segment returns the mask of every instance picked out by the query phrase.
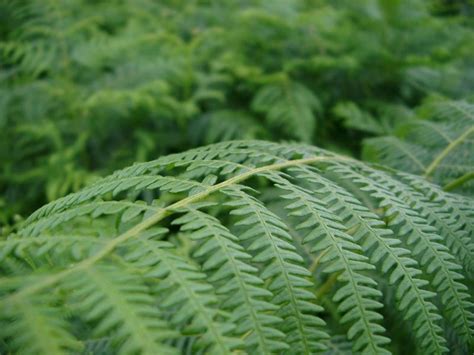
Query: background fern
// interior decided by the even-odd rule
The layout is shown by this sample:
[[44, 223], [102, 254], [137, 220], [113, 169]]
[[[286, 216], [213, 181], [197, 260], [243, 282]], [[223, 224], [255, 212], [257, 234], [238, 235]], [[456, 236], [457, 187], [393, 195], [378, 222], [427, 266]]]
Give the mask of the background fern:
[[473, 148], [474, 126], [474, 105], [466, 102], [443, 102], [435, 101], [419, 108], [420, 114], [426, 119], [414, 119], [397, 129], [395, 136], [372, 138], [365, 141], [364, 154], [366, 159], [414, 173], [422, 175], [439, 183], [445, 185], [445, 189], [463, 192], [472, 196], [473, 190], [472, 180], [474, 176]]
[[[429, 94], [435, 93], [453, 99], [470, 98], [474, 78], [472, 58], [473, 45], [472, 5], [469, 1], [375, 0], [352, 1], [296, 0], [267, 3], [259, 1], [136, 1], [20, 1], [2, 0], [0, 4], [1, 21], [0, 58], [0, 136], [2, 209], [0, 215], [3, 224], [11, 225], [43, 204], [80, 188], [95, 179], [135, 161], [145, 161], [161, 155], [229, 139], [299, 140], [358, 157], [362, 139], [368, 136], [393, 133], [392, 128]], [[354, 107], [361, 115], [358, 124]]]
[[276, 352], [295, 353], [331, 352], [339, 346], [363, 353], [403, 353], [417, 349], [418, 354], [467, 353], [473, 349], [472, 257], [474, 253], [472, 199], [448, 193], [416, 176], [369, 166], [352, 159], [310, 146], [249, 141], [236, 141], [207, 146], [130, 166], [37, 210], [12, 233], [1, 240], [1, 282], [2, 352], [41, 353], [91, 352], [148, 353], [204, 352], [224, 354], [237, 351], [264, 353]]

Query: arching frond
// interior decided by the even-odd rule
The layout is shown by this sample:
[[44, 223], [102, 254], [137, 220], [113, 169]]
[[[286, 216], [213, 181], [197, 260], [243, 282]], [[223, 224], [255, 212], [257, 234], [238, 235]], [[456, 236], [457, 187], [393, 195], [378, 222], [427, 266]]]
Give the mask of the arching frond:
[[397, 138], [392, 136], [372, 138], [365, 141], [365, 157], [370, 160], [408, 172], [422, 175], [440, 184], [446, 185], [446, 189], [453, 190], [462, 187], [461, 191], [471, 194], [474, 175], [473, 147], [474, 143], [474, 105], [463, 101], [455, 102], [448, 101], [429, 105], [426, 108], [422, 107], [430, 120], [416, 120], [405, 125], [401, 128]]
[[[462, 283], [463, 277], [459, 272], [460, 266], [454, 262], [454, 257], [448, 252], [448, 248], [440, 243], [441, 237], [435, 226], [429, 224], [425, 216], [416, 207], [415, 203], [422, 203], [423, 196], [418, 196], [406, 189], [403, 185], [387, 176], [382, 172], [366, 169], [369, 179], [356, 172], [351, 171], [344, 167], [337, 169], [338, 173], [347, 179], [349, 178], [361, 185], [363, 190], [368, 191], [374, 197], [380, 200], [380, 205], [384, 210], [384, 215], [387, 220], [387, 225], [399, 235], [417, 258], [428, 274], [432, 275], [432, 285], [439, 294], [442, 302], [448, 310], [446, 316], [457, 330], [461, 336], [465, 337], [468, 344], [472, 343], [473, 314], [471, 310], [473, 305], [470, 301], [466, 286]], [[401, 206], [407, 204], [411, 207], [406, 209]]]
[[439, 317], [438, 310], [429, 299], [436, 295], [426, 289], [427, 282], [420, 278], [421, 273], [415, 260], [410, 256], [410, 251], [401, 247], [401, 242], [391, 230], [386, 228], [384, 221], [367, 207], [356, 197], [343, 188], [320, 175], [316, 171], [304, 167], [295, 169], [297, 177], [314, 186], [321, 199], [326, 202], [329, 208], [340, 217], [350, 231], [355, 241], [360, 244], [372, 263], [376, 265], [377, 271], [386, 275], [390, 283], [396, 285], [397, 305], [410, 327], [413, 327], [414, 334], [419, 344], [419, 348], [435, 353], [443, 352], [446, 343], [441, 333], [441, 328], [438, 323]]
[[[217, 300], [212, 285], [206, 282], [206, 275], [184, 258], [177, 254], [172, 252], [172, 243], [156, 241], [149, 237], [144, 236], [130, 242], [133, 251], [125, 258], [137, 267], [147, 270], [146, 277], [152, 280], [157, 277], [164, 280], [156, 286], [154, 291], [160, 298], [160, 306], [165, 312], [167, 308], [172, 308], [171, 322], [178, 326], [186, 326], [185, 332], [204, 332], [203, 336], [199, 334], [198, 345], [206, 349], [210, 346], [209, 352], [219, 354], [230, 354], [232, 349], [241, 345], [241, 340], [225, 335], [234, 331], [234, 325], [227, 320], [219, 321], [219, 310], [215, 307]], [[191, 318], [191, 324], [187, 325]], [[167, 296], [161, 297], [163, 293]]]
[[387, 352], [382, 347], [390, 340], [380, 334], [386, 330], [376, 322], [383, 317], [376, 311], [382, 306], [376, 299], [382, 295], [376, 289], [377, 283], [362, 273], [365, 271], [370, 270], [374, 267], [369, 264], [367, 258], [359, 254], [360, 247], [354, 243], [352, 237], [345, 233], [345, 228], [339, 218], [328, 210], [324, 203], [312, 196], [311, 192], [288, 182], [284, 179], [278, 179], [274, 177], [277, 186], [286, 192], [282, 197], [292, 202], [287, 206], [292, 216], [300, 217], [301, 223], [297, 225], [295, 229], [307, 231], [303, 241], [310, 244], [312, 253], [320, 253], [321, 257], [320, 262], [326, 272], [339, 274], [337, 280], [345, 284], [335, 294], [334, 299], [339, 305], [338, 309], [343, 315], [341, 321], [345, 323], [349, 321], [352, 325], [348, 334], [350, 339], [354, 341], [354, 350], [374, 354]]
[[[257, 141], [237, 141], [216, 144], [125, 168], [75, 193], [44, 206], [18, 226], [18, 232], [1, 239], [0, 315], [4, 329], [0, 346], [8, 352], [25, 350], [41, 334], [37, 352], [49, 347], [59, 353], [81, 348], [127, 353], [175, 353], [179, 352], [218, 353], [246, 352], [269, 353], [311, 353], [337, 350], [340, 342], [327, 334], [346, 332], [353, 352], [376, 354], [391, 353], [390, 339], [411, 337], [421, 353], [441, 354], [459, 346], [467, 350], [472, 348], [472, 301], [465, 280], [471, 276], [472, 232], [473, 217], [470, 198], [444, 192], [422, 178], [394, 171], [381, 170], [318, 148], [296, 144], [280, 144]], [[410, 330], [407, 334], [392, 334], [393, 321]], [[385, 307], [393, 304], [400, 315], [395, 321]], [[266, 194], [270, 194], [282, 209], [267, 203]]]
[[190, 237], [201, 242], [193, 255], [202, 258], [207, 257], [203, 265], [203, 271], [211, 272], [210, 281], [217, 283], [217, 293], [223, 296], [223, 307], [232, 309], [232, 320], [237, 326], [236, 333], [246, 336], [245, 340], [248, 348], [257, 350], [264, 353], [284, 350], [290, 347], [283, 342], [283, 333], [276, 329], [276, 325], [282, 321], [279, 317], [273, 314], [277, 307], [267, 301], [272, 292], [263, 288], [263, 281], [256, 275], [257, 269], [247, 262], [252, 258], [238, 242], [238, 238], [229, 232], [226, 227], [222, 226], [218, 220], [196, 209], [189, 209], [187, 213], [173, 222], [182, 224], [182, 231], [192, 231]]
[[283, 320], [280, 328], [286, 336], [286, 340], [292, 352], [308, 354], [325, 348], [321, 344], [321, 340], [329, 336], [321, 329], [325, 322], [313, 314], [323, 311], [322, 308], [314, 304], [314, 295], [307, 289], [314, 285], [303, 277], [311, 276], [310, 272], [301, 265], [303, 261], [302, 257], [298, 255], [287, 230], [287, 226], [274, 214], [256, 199], [249, 195], [241, 188], [235, 186], [224, 190], [223, 193], [230, 196], [232, 201], [227, 204], [234, 208], [230, 213], [241, 217], [240, 221], [236, 224], [246, 229], [239, 237], [241, 241], [248, 245], [247, 249], [255, 254], [254, 260], [264, 265], [261, 275], [262, 279], [268, 284], [268, 288], [274, 295], [273, 303], [280, 308], [277, 313]]
[[13, 303], [2, 305], [1, 311], [2, 321], [7, 325], [3, 337], [11, 339], [11, 344], [12, 348], [19, 352], [27, 354], [64, 354], [68, 351], [81, 350], [81, 343], [71, 335], [71, 328], [64, 316], [59, 309], [55, 307], [53, 297], [46, 297], [42, 295], [27, 299], [20, 299]]
[[142, 284], [139, 276], [128, 273], [121, 268], [110, 265], [97, 265], [86, 268], [82, 273], [71, 274], [65, 281], [65, 288], [74, 290], [74, 294], [71, 300], [73, 310], [79, 313], [81, 318], [86, 322], [93, 324], [92, 336], [111, 335], [111, 341], [120, 352], [124, 354], [138, 352], [145, 354], [168, 353], [176, 353], [172, 348], [165, 345], [164, 341], [177, 336], [161, 317], [152, 297], [144, 284]]

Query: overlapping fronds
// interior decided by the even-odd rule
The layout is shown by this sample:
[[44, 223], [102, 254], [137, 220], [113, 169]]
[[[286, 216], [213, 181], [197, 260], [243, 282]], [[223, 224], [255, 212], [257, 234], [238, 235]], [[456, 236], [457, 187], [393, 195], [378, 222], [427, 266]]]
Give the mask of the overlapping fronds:
[[372, 138], [365, 141], [365, 158], [397, 169], [416, 174], [423, 175], [450, 190], [455, 189], [473, 195], [474, 163], [474, 104], [462, 101], [435, 102], [421, 108], [422, 114], [429, 119], [414, 120], [400, 128], [397, 136]]
[[[260, 353], [337, 353], [339, 348], [367, 354], [398, 353], [442, 354], [452, 351], [468, 352], [473, 350], [472, 258], [474, 217], [471, 198], [448, 193], [420, 177], [376, 168], [311, 146], [250, 141], [236, 141], [207, 146], [127, 167], [79, 191], [44, 206], [18, 226], [18, 231], [0, 240], [0, 320], [2, 324], [1, 352], [64, 353], [73, 351], [137, 353], [165, 353], [198, 352], [221, 354], [237, 352]], [[407, 333], [395, 334], [394, 329], [407, 328]]]
[[[42, 0], [0, 0], [0, 164], [1, 224], [10, 226], [42, 205], [83, 187], [95, 178], [137, 161], [147, 161], [157, 156], [231, 139], [296, 140], [358, 154], [361, 139], [367, 134], [386, 134], [401, 121], [400, 111], [408, 112], [430, 93], [439, 93], [448, 97], [470, 97], [474, 81], [472, 7], [462, 0], [463, 8], [455, 11], [434, 11], [433, 2], [441, 9], [449, 8], [452, 1], [400, 0], [337, 0], [239, 1], [228, 0], [199, 2], [142, 0], [138, 1]], [[387, 114], [394, 106], [401, 109], [396, 114]]]

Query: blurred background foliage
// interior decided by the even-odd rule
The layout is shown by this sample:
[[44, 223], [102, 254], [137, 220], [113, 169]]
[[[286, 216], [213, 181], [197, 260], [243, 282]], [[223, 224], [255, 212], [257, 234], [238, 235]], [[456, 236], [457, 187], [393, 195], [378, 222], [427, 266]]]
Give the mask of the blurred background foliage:
[[[420, 153], [423, 167], [429, 167], [431, 147], [435, 153], [443, 151], [443, 141], [433, 133], [433, 127], [448, 131], [452, 141], [472, 126], [474, 119], [473, 99], [474, 75], [474, 2], [470, 0], [189, 0], [0, 0], [0, 224], [10, 224], [48, 201], [77, 190], [94, 179], [133, 162], [153, 159], [161, 155], [184, 150], [199, 145], [232, 139], [257, 139], [302, 141], [411, 172], [423, 174], [437, 182], [450, 184], [442, 173], [426, 172], [401, 153], [400, 142]], [[455, 180], [472, 173], [472, 141], [464, 139], [463, 154], [471, 159], [470, 165], [462, 170], [463, 160], [456, 163], [460, 170], [447, 169]], [[459, 104], [468, 111], [459, 119], [441, 118], [436, 103]], [[430, 129], [434, 141], [423, 142], [423, 127]]]

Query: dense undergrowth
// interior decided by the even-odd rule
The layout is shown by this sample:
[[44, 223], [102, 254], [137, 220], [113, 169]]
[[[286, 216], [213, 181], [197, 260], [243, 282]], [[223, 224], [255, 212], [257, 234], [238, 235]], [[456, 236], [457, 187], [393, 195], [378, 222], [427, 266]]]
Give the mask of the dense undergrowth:
[[199, 0], [64, 0], [0, 0], [0, 353], [11, 354], [231, 354], [312, 353], [339, 354], [471, 354], [474, 349], [474, 55], [474, 3], [470, 0]]
[[391, 135], [398, 126], [417, 115], [413, 109], [435, 93], [437, 99], [471, 100], [474, 77], [474, 52], [473, 7], [469, 1], [380, 0], [296, 1], [97, 1], [77, 0], [61, 1], [1, 0], [0, 5], [0, 142], [2, 223], [11, 223], [14, 215], [25, 216], [44, 203], [78, 189], [94, 179], [132, 162], [152, 159], [159, 155], [180, 151], [199, 145], [232, 139], [297, 140], [359, 157], [362, 138], [369, 136]]

